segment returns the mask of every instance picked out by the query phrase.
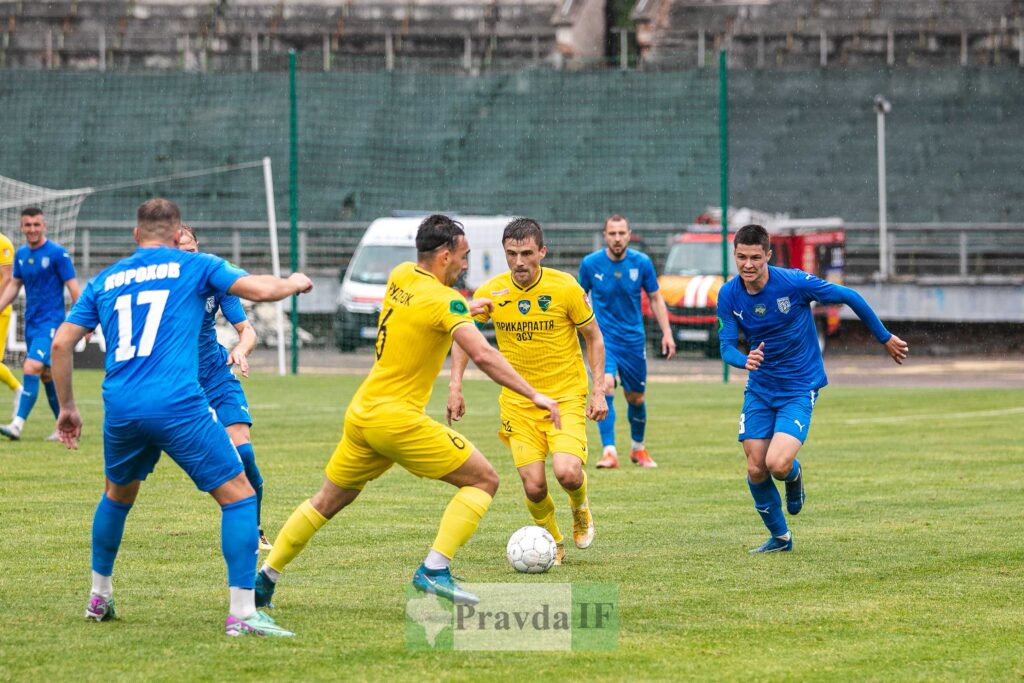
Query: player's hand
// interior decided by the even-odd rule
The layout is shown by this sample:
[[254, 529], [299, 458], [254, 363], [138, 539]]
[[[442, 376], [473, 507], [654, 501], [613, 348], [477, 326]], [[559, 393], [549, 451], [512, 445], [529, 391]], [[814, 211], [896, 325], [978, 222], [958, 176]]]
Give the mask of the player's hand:
[[607, 401], [603, 392], [599, 393], [592, 393], [588, 402], [586, 412], [586, 416], [590, 419], [596, 422], [605, 419], [608, 413]]
[[532, 398], [532, 402], [539, 408], [548, 411], [547, 419], [550, 419], [553, 425], [557, 429], [561, 429], [561, 419], [559, 407], [557, 401], [538, 393]]
[[461, 390], [454, 388], [450, 388], [449, 393], [446, 411], [447, 417], [447, 422], [450, 427], [453, 421], [459, 421], [465, 414], [465, 402]]
[[236, 365], [244, 377], [248, 377], [249, 367], [247, 356], [240, 350], [236, 346], [229, 354], [226, 362], [227, 366]]
[[666, 360], [670, 359], [676, 354], [676, 345], [671, 333], [663, 334], [661, 345], [662, 354]]
[[756, 371], [763, 362], [764, 358], [763, 348], [764, 350], [765, 343], [761, 342], [758, 347], [750, 351], [747, 357], [747, 361], [745, 367], [746, 370], [751, 371]]
[[81, 418], [76, 408], [69, 410], [62, 407], [57, 420], [56, 427], [60, 439], [67, 449], [78, 449], [78, 440], [81, 434], [82, 424]]
[[893, 360], [898, 364], [902, 365], [903, 361], [907, 358], [909, 351], [909, 344], [895, 335], [892, 335], [885, 345], [887, 351]]
[[485, 313], [489, 314], [494, 308], [493, 302], [489, 299], [485, 298], [478, 298], [469, 301], [469, 310], [471, 316], [476, 316]]
[[302, 294], [307, 293], [313, 289], [313, 281], [303, 273], [293, 273], [288, 277], [288, 281], [296, 288], [296, 293]]

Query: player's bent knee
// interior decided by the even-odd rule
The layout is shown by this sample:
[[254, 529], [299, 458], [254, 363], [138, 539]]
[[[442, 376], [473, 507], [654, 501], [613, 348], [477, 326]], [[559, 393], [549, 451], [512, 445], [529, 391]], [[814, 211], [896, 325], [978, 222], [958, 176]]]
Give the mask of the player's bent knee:
[[228, 481], [210, 491], [211, 495], [216, 501], [222, 507], [245, 499], [249, 497], [255, 496], [255, 492], [248, 479], [243, 471]]
[[769, 477], [769, 472], [767, 468], [763, 466], [756, 466], [748, 463], [747, 470], [747, 475], [749, 480], [754, 483], [761, 483]]
[[543, 501], [547, 497], [548, 493], [546, 482], [523, 481], [525, 495], [530, 501], [535, 503]]
[[309, 500], [314, 509], [326, 518], [330, 519], [356, 499], [361, 491], [354, 489], [345, 489], [338, 486], [326, 478], [321, 489]]
[[645, 394], [632, 392], [626, 392], [626, 400], [630, 405], [637, 406], [643, 405], [645, 401]]
[[226, 430], [233, 445], [238, 446], [251, 443], [251, 438], [249, 426], [243, 423], [239, 423], [226, 426]]

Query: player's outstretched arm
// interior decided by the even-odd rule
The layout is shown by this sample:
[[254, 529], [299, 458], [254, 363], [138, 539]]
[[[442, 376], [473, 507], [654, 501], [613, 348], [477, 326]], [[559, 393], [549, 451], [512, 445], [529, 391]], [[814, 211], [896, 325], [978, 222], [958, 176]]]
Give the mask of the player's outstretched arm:
[[675, 355], [676, 347], [668, 317], [667, 305], [660, 291], [659, 289], [649, 295], [650, 306], [662, 333], [661, 348], [662, 354], [666, 359], [670, 359]]
[[850, 307], [865, 324], [879, 343], [883, 344], [890, 356], [897, 364], [901, 364], [907, 358], [909, 351], [909, 346], [906, 342], [887, 330], [881, 320], [862, 296], [856, 291], [851, 288], [826, 282], [812, 276], [808, 276], [805, 280], [805, 286], [809, 287], [814, 298], [823, 303], [842, 303]]
[[909, 352], [909, 345], [905, 341], [893, 334], [884, 345], [889, 354], [896, 363], [902, 365], [903, 360], [907, 359]]
[[54, 337], [51, 348], [51, 366], [54, 385], [57, 392], [60, 408], [56, 428], [61, 440], [68, 449], [76, 449], [81, 432], [82, 422], [74, 400], [72, 376], [73, 370], [73, 350], [78, 341], [90, 333], [89, 329], [72, 323], [64, 322], [58, 329]]
[[591, 371], [592, 385], [586, 411], [587, 417], [595, 421], [600, 421], [606, 418], [608, 410], [604, 384], [605, 352], [603, 337], [595, 317], [580, 329], [586, 343], [588, 362]]
[[477, 366], [495, 382], [524, 396], [541, 409], [548, 411], [553, 424], [557, 428], [561, 428], [560, 412], [556, 401], [536, 391], [511, 365], [499, 351], [491, 346], [476, 327], [470, 324], [464, 324], [457, 327], [452, 334], [455, 344], [460, 347]]
[[270, 302], [279, 301], [293, 295], [309, 292], [313, 288], [312, 280], [302, 273], [293, 273], [287, 278], [281, 278], [270, 275], [248, 275], [238, 278], [227, 291], [231, 294], [251, 301], [262, 302]]

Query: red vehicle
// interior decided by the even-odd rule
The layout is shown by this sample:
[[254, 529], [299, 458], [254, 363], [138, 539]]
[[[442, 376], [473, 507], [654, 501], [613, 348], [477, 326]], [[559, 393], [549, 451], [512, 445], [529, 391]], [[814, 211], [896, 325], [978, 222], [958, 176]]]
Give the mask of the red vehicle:
[[[704, 223], [690, 226], [684, 232], [673, 236], [663, 273], [658, 279], [660, 289], [667, 305], [670, 324], [679, 349], [702, 349], [708, 357], [719, 357], [717, 310], [717, 294], [723, 284], [720, 227]], [[834, 219], [792, 220], [768, 221], [772, 252], [771, 265], [788, 268], [797, 268], [842, 285], [845, 260], [845, 232], [841, 229], [842, 220]], [[814, 314], [817, 324], [820, 348], [824, 351], [827, 337], [839, 331], [839, 305], [815, 306]], [[659, 353], [661, 336], [645, 295], [643, 299], [643, 311], [648, 323], [648, 339], [655, 353]], [[731, 245], [728, 251], [729, 278], [736, 275]], [[729, 233], [728, 238], [731, 244], [735, 233]]]

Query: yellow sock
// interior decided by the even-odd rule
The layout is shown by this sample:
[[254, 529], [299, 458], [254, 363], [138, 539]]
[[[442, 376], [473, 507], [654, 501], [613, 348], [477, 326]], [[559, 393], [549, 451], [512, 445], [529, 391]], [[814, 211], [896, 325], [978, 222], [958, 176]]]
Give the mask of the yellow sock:
[[291, 562], [303, 549], [311, 538], [328, 520], [315, 509], [308, 499], [295, 509], [274, 541], [272, 549], [265, 562], [276, 571], [282, 572], [287, 564]]
[[16, 391], [20, 386], [20, 384], [10, 369], [4, 364], [0, 363], [0, 381], [13, 391]]
[[492, 497], [481, 489], [471, 486], [467, 486], [459, 489], [446, 508], [441, 520], [437, 535], [430, 548], [449, 558], [453, 558], [457, 550], [471, 538], [492, 501]]
[[583, 482], [581, 486], [575, 490], [564, 489], [570, 498], [572, 509], [576, 510], [583, 506], [587, 497], [587, 483], [588, 481], [586, 472], [584, 470], [583, 475]]
[[563, 543], [563, 537], [558, 527], [555, 517], [555, 505], [549, 493], [544, 500], [534, 503], [526, 497], [526, 503], [529, 511], [536, 525], [541, 526], [549, 531], [557, 543]]

